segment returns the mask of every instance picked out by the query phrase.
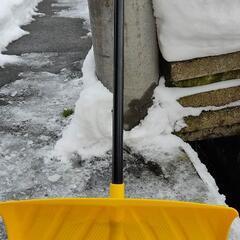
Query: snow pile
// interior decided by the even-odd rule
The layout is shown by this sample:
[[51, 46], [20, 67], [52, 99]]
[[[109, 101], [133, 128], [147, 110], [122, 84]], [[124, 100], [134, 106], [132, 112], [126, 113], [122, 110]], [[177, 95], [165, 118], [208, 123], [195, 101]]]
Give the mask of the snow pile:
[[158, 33], [161, 50], [164, 57], [167, 61], [176, 61], [208, 56], [223, 54], [238, 51], [240, 50], [240, 13], [239, 15], [240, 4], [240, 0], [196, 0], [192, 1], [186, 0], [153, 0], [155, 15], [157, 17]]
[[[156, 89], [154, 95], [154, 105], [149, 109], [147, 117], [139, 125], [129, 132], [125, 132], [125, 143], [133, 149], [143, 155], [147, 155], [150, 158], [153, 153], [153, 149], [164, 152], [170, 156], [174, 156], [175, 149], [183, 149], [187, 154], [199, 175], [204, 182], [214, 198], [207, 201], [211, 203], [225, 204], [225, 197], [219, 194], [215, 181], [208, 172], [204, 164], [202, 164], [197, 155], [189, 145], [176, 136], [171, 133], [175, 130], [178, 130], [185, 126], [183, 117], [189, 115], [199, 115], [204, 109], [215, 109], [218, 107], [198, 108], [184, 108], [175, 100], [181, 97], [191, 94], [239, 85], [239, 81], [232, 80], [227, 83], [223, 82], [200, 87], [180, 89], [176, 88], [167, 88], [164, 84], [164, 79], [161, 79], [160, 84]], [[107, 151], [111, 149], [112, 139], [111, 141], [112, 124], [111, 120], [112, 112], [112, 94], [100, 83], [96, 77], [93, 50], [91, 50], [88, 55], [84, 63], [82, 80], [84, 84], [80, 97], [76, 105], [76, 110], [70, 125], [64, 130], [62, 139], [59, 140], [55, 148], [56, 154], [66, 161], [67, 161], [76, 153], [84, 159], [96, 156], [104, 156]], [[236, 240], [240, 235], [237, 231], [239, 224], [239, 220], [237, 220], [234, 226], [231, 239]], [[240, 102], [236, 102], [232, 105], [239, 105]]]
[[88, 1], [86, 0], [58, 0], [57, 3], [53, 3], [52, 5], [54, 6], [66, 8], [61, 11], [57, 13], [58, 16], [63, 17], [78, 18], [82, 18], [86, 20], [89, 25], [89, 18]]
[[[94, 156], [102, 155], [111, 148], [111, 138], [112, 126], [111, 122], [112, 110], [112, 94], [98, 80], [95, 74], [95, 65], [93, 51], [91, 49], [83, 65], [83, 76], [82, 80], [84, 84], [84, 88], [76, 105], [75, 114], [69, 127], [63, 132], [63, 137], [58, 143], [56, 147], [57, 151], [64, 159], [68, 159], [75, 151], [84, 158], [88, 158]], [[233, 80], [226, 82], [221, 82], [208, 85], [190, 88], [166, 88], [164, 78], [160, 80], [159, 86], [155, 89], [153, 101], [153, 106], [148, 110], [148, 114], [141, 123], [129, 132], [125, 132], [125, 140], [134, 143], [144, 142], [160, 136], [170, 136], [172, 132], [181, 130], [186, 125], [183, 119], [186, 116], [199, 116], [203, 110], [216, 110], [232, 106], [236, 106], [240, 105], [240, 100], [227, 105], [219, 107], [211, 106], [198, 108], [188, 107], [184, 107], [178, 103], [177, 99], [181, 97], [217, 89], [222, 89], [230, 87], [239, 86], [240, 84], [239, 80]], [[171, 141], [165, 142], [164, 146], [171, 146], [177, 143], [171, 137]]]
[[15, 62], [21, 60], [16, 56], [9, 56], [2, 54], [2, 51], [6, 50], [7, 45], [11, 42], [19, 38], [28, 33], [19, 27], [28, 23], [33, 20], [31, 16], [36, 15], [36, 5], [42, 0], [1, 0], [0, 15], [0, 37], [1, 35], [0, 42], [0, 68], [6, 63], [10, 63]]

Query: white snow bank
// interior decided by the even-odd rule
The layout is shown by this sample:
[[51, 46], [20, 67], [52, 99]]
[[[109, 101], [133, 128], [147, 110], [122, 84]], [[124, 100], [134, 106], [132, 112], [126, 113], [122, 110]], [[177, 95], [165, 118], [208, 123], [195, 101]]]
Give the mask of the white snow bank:
[[167, 61], [175, 61], [191, 59], [198, 57], [217, 55], [238, 51], [240, 50], [240, 16], [239, 12], [240, 8], [240, 0], [196, 0], [192, 1], [186, 0], [153, 0], [155, 15], [157, 17], [158, 33], [161, 51], [164, 57]]
[[9, 63], [15, 62], [21, 59], [16, 56], [9, 56], [2, 54], [2, 51], [6, 50], [7, 45], [11, 42], [19, 38], [28, 33], [19, 27], [28, 23], [33, 20], [31, 16], [36, 15], [36, 5], [42, 0], [1, 0], [0, 15], [0, 37], [1, 35], [0, 42], [0, 67], [3, 67], [4, 64]]
[[[83, 76], [82, 80], [84, 84], [84, 89], [81, 93], [78, 101], [76, 104], [76, 108], [74, 116], [70, 125], [63, 133], [63, 137], [58, 143], [56, 147], [58, 153], [66, 159], [70, 157], [72, 153], [76, 152], [84, 158], [103, 154], [111, 148], [111, 140], [112, 126], [111, 122], [112, 112], [112, 94], [98, 80], [95, 74], [95, 65], [93, 51], [91, 49], [83, 65]], [[172, 134], [172, 132], [177, 131], [186, 126], [183, 118], [190, 115], [195, 116], [199, 116], [203, 110], [215, 110], [225, 108], [231, 106], [236, 106], [240, 105], [240, 100], [227, 105], [219, 107], [211, 106], [198, 108], [188, 107], [184, 107], [178, 103], [177, 99], [185, 96], [213, 90], [236, 86], [240, 85], [239, 80], [233, 80], [226, 82], [221, 82], [203, 86], [188, 88], [166, 88], [163, 77], [154, 92], [153, 105], [148, 111], [148, 114], [143, 121], [130, 132], [125, 132], [126, 141], [133, 139], [151, 139], [157, 136], [167, 136]], [[168, 142], [169, 146], [173, 144]]]
[[22, 59], [18, 56], [13, 55], [9, 55], [1, 54], [1, 51], [0, 54], [0, 67], [4, 67], [5, 64], [11, 64], [18, 63], [22, 62]]
[[61, 156], [66, 161], [74, 152], [78, 152], [84, 159], [93, 156], [99, 156], [105, 154], [105, 152], [111, 148], [111, 123], [112, 95], [101, 83], [96, 77], [95, 72], [95, 65], [93, 53], [92, 49], [85, 60], [82, 71], [83, 71], [83, 76], [82, 81], [84, 85], [84, 89], [81, 93], [80, 97], [76, 104], [75, 113], [71, 122], [67, 129], [63, 133], [63, 138], [57, 143], [56, 148], [57, 154]]
[[[229, 81], [227, 85], [224, 82], [201, 87], [181, 89], [175, 88], [168, 88], [164, 86], [164, 80], [163, 78], [154, 93], [154, 105], [149, 109], [148, 114], [141, 124], [129, 132], [125, 132], [125, 142], [129, 146], [143, 154], [147, 152], [151, 155], [151, 149], [159, 149], [173, 156], [175, 149], [183, 149], [187, 154], [195, 167], [197, 172], [208, 188], [214, 197], [214, 199], [207, 199], [209, 203], [225, 204], [225, 197], [219, 194], [215, 181], [201, 162], [198, 157], [197, 153], [184, 141], [171, 133], [175, 130], [185, 126], [183, 116], [194, 114], [198, 116], [204, 108], [184, 108], [175, 100], [180, 97], [206, 91], [233, 86], [240, 85], [239, 81]], [[91, 50], [88, 55], [84, 63], [83, 70], [83, 79], [84, 87], [76, 106], [75, 114], [69, 126], [64, 130], [62, 139], [59, 140], [55, 148], [56, 154], [66, 161], [70, 159], [72, 154], [77, 153], [84, 158], [89, 158], [95, 156], [103, 156], [107, 151], [111, 149], [112, 142], [111, 138], [112, 128], [112, 94], [100, 83], [96, 77], [93, 50]], [[240, 224], [237, 219], [232, 230], [232, 235], [231, 240], [237, 240], [240, 236], [239, 228]], [[208, 107], [213, 109], [216, 107]]]

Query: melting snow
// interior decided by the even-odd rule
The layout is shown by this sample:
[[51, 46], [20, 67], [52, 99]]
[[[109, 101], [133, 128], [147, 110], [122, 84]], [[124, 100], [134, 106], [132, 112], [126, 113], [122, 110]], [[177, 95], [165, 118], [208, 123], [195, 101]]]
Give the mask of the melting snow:
[[13, 63], [21, 61], [20, 57], [14, 56], [10, 56], [2, 54], [2, 51], [4, 51], [9, 43], [19, 38], [28, 33], [20, 28], [20, 26], [25, 25], [32, 21], [34, 15], [37, 15], [36, 10], [36, 5], [42, 0], [1, 0], [0, 17], [0, 37], [1, 35], [0, 42], [0, 67], [3, 67], [7, 63]]
[[88, 1], [86, 0], [57, 0], [57, 3], [53, 3], [52, 5], [54, 6], [68, 8], [56, 13], [57, 16], [62, 17], [78, 18], [82, 18], [86, 20], [86, 23], [88, 28], [90, 27], [89, 12], [88, 5]]

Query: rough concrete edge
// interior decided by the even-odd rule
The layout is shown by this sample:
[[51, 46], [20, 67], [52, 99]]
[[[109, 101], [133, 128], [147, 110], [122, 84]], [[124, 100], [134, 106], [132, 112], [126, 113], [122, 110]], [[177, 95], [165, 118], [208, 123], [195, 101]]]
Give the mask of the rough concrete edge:
[[[175, 78], [174, 76], [183, 76], [181, 77], [173, 80], [178, 81], [184, 80], [188, 78], [187, 75], [192, 75], [192, 77], [188, 77], [191, 79], [191, 78], [200, 77], [207, 75], [213, 75], [218, 74], [223, 72], [227, 72], [231, 71], [240, 70], [240, 52], [238, 51], [239, 52], [235, 52], [217, 55], [213, 56], [209, 56], [198, 58], [191, 59], [183, 61], [177, 61], [169, 62], [173, 76], [173, 78]], [[184, 72], [184, 68], [190, 69]], [[193, 70], [195, 71], [190, 71]]]
[[196, 107], [217, 106], [223, 106], [239, 100], [240, 100], [240, 86], [236, 86], [228, 88], [227, 88], [210, 91], [200, 93], [191, 95], [178, 99], [178, 102], [184, 107]]
[[176, 132], [174, 133], [185, 141], [197, 141], [212, 138], [212, 139], [215, 138], [227, 137], [231, 136], [240, 135], [240, 124], [236, 124], [231, 126], [226, 126], [211, 128], [204, 129], [199, 131], [189, 132], [181, 133], [183, 132]]

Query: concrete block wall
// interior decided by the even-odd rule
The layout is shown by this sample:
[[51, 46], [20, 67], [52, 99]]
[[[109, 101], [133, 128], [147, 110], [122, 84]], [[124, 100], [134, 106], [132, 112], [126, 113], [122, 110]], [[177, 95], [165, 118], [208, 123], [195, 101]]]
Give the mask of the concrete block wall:
[[[214, 82], [223, 81], [240, 78], [240, 52], [231, 53], [218, 56], [207, 57], [177, 62], [167, 62], [161, 56], [158, 45], [156, 25], [153, 13], [152, 4], [152, 0], [129, 0], [125, 2], [125, 74], [125, 89], [124, 93], [125, 101], [125, 122], [124, 126], [127, 131], [137, 125], [141, 119], [143, 119], [152, 103], [151, 99], [153, 91], [157, 84], [160, 76], [160, 69], [166, 79], [167, 85], [173, 87], [190, 87], [209, 84]], [[96, 73], [98, 77], [108, 89], [112, 90], [113, 80], [113, 0], [88, 0], [89, 4], [91, 25], [93, 37], [93, 43], [96, 66]], [[182, 137], [184, 140], [189, 141], [240, 134], [240, 128], [239, 107], [234, 107], [215, 111], [205, 111], [200, 116], [194, 117], [187, 117], [185, 120], [188, 126], [176, 134]], [[184, 107], [195, 107], [216, 106], [220, 107], [240, 99], [239, 87], [225, 89], [207, 92], [186, 97], [178, 100]]]
[[240, 79], [240, 52], [231, 53], [222, 55], [206, 57], [189, 60], [185, 61], [173, 62], [167, 62], [163, 60], [163, 64], [162, 68], [166, 71], [164, 73], [166, 78], [168, 86], [186, 87], [204, 85], [220, 81], [235, 79]]

